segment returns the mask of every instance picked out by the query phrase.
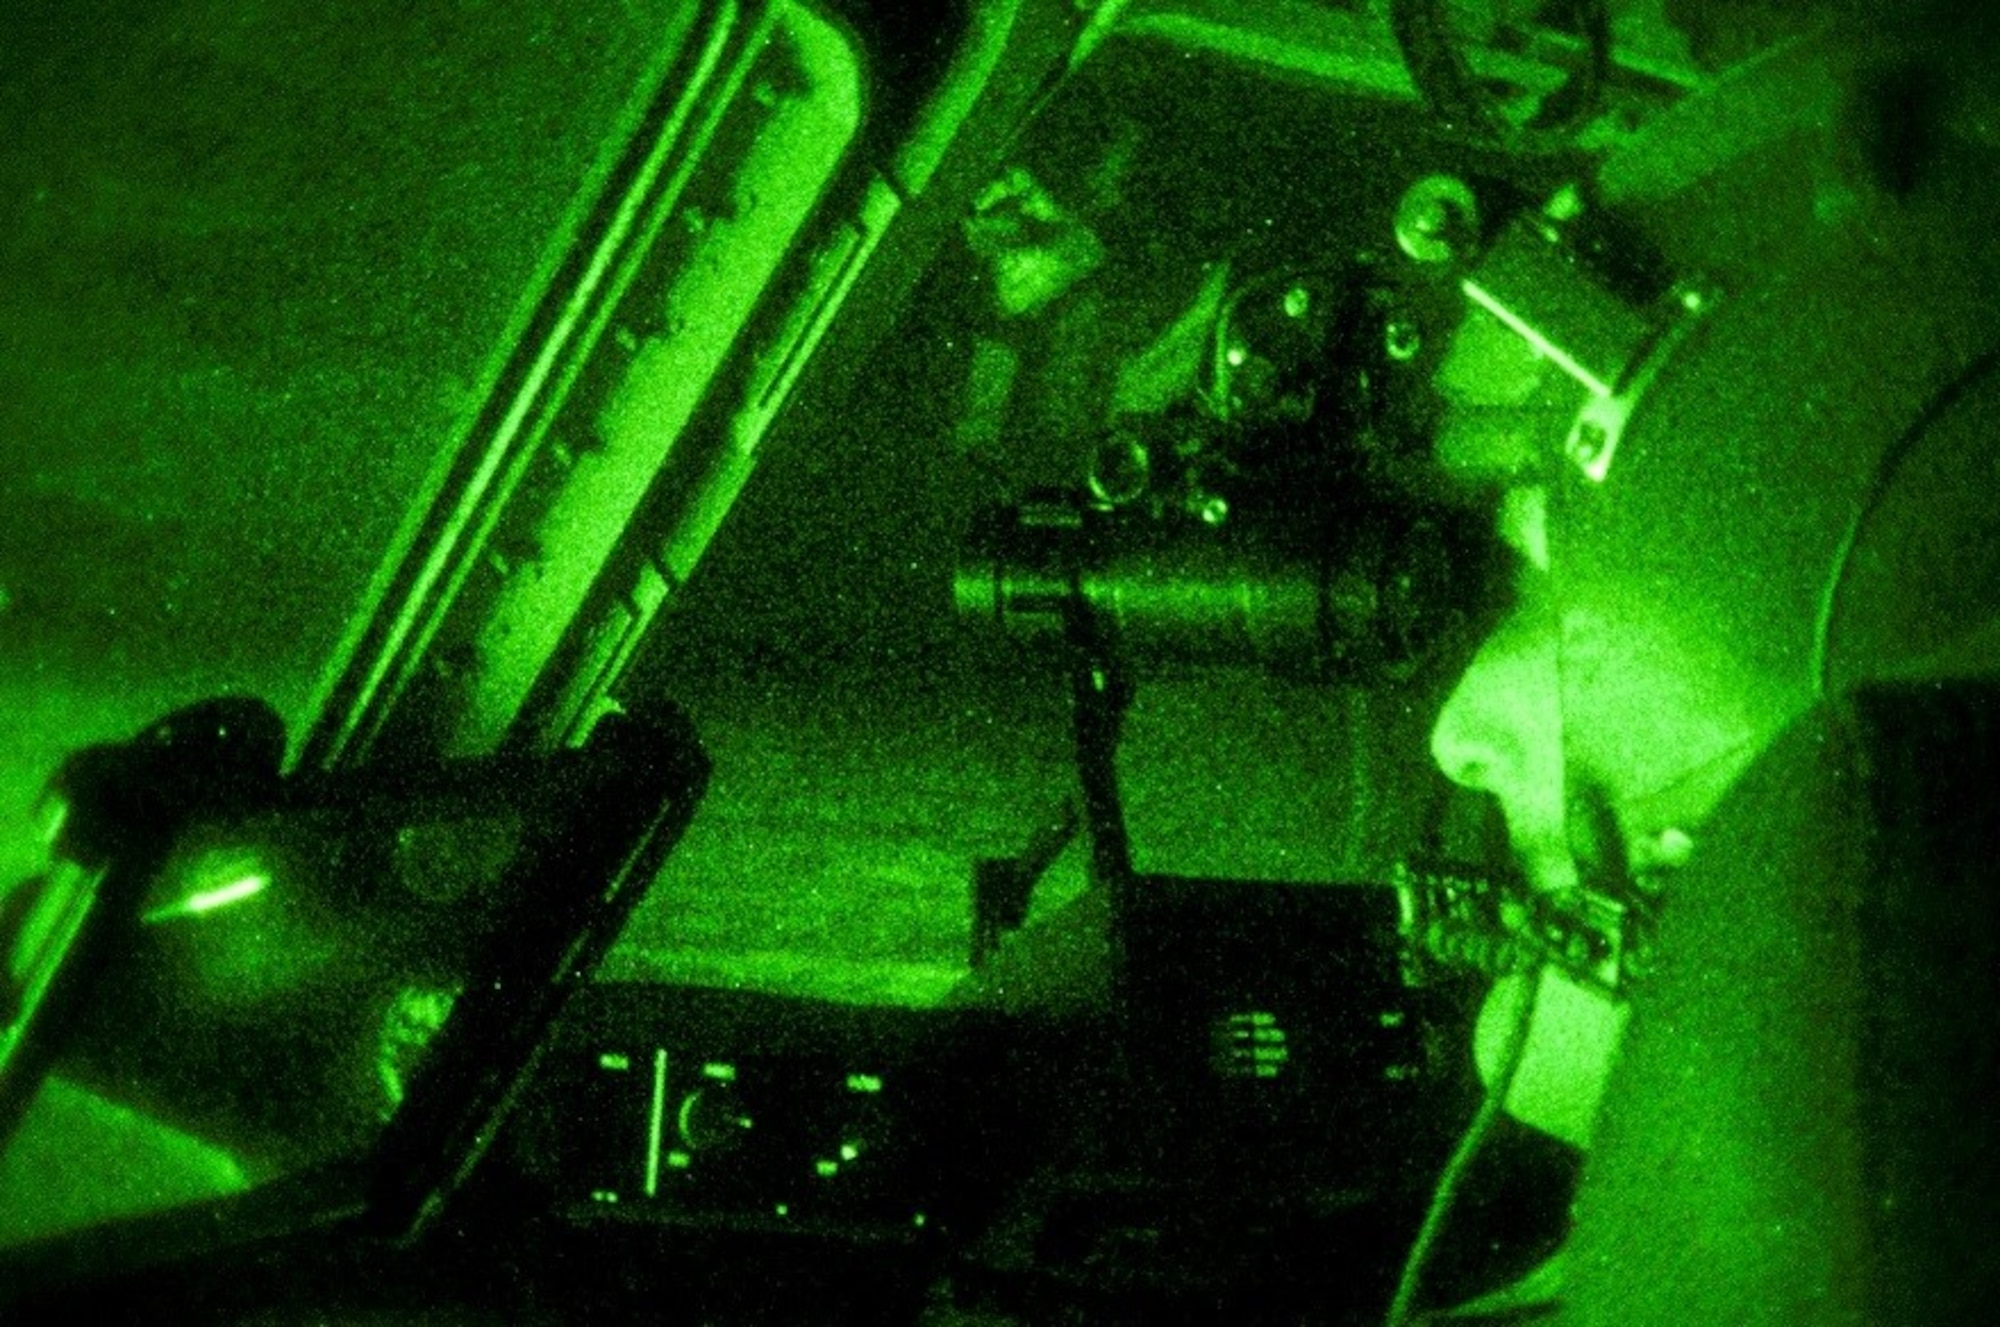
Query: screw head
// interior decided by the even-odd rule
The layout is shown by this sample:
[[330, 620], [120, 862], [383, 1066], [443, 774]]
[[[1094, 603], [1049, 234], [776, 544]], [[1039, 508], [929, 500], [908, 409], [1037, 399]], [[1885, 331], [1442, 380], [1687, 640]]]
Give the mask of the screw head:
[[1608, 433], [1602, 425], [1594, 421], [1586, 420], [1579, 423], [1571, 443], [1571, 453], [1579, 463], [1587, 465], [1596, 462], [1603, 454], [1609, 442]]
[[1386, 324], [1384, 334], [1384, 348], [1388, 358], [1393, 362], [1406, 363], [1416, 358], [1422, 348], [1421, 330], [1413, 320], [1399, 317], [1392, 319]]
[[1418, 180], [1406, 190], [1396, 209], [1393, 226], [1398, 245], [1409, 258], [1424, 264], [1444, 264], [1463, 258], [1478, 236], [1479, 215], [1476, 197], [1466, 183], [1453, 176], [1433, 175]]

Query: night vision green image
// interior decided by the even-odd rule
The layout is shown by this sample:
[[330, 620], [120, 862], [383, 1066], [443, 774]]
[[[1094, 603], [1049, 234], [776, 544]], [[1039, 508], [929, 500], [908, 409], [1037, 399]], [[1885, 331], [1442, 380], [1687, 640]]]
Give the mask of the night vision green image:
[[0, 11], [0, 1321], [1133, 1324], [1971, 1327], [2000, 1293], [1995, 1015], [2000, 996], [2000, 29], [1974, 6], [1846, 0], [871, 0], [456, 0], [430, 5], [19, 0]]

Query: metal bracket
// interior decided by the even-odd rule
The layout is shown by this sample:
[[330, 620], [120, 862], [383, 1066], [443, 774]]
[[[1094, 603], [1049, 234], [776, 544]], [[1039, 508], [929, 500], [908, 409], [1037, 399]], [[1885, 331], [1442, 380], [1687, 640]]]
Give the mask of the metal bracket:
[[1653, 381], [1713, 304], [1713, 293], [1698, 281], [1676, 282], [1661, 299], [1638, 305], [1617, 292], [1592, 269], [1570, 237], [1584, 206], [1576, 188], [1561, 190], [1539, 214], [1527, 214], [1511, 223], [1460, 283], [1469, 301], [1486, 310], [1583, 388], [1586, 394], [1565, 441], [1564, 454], [1594, 484], [1606, 479], [1629, 421]]

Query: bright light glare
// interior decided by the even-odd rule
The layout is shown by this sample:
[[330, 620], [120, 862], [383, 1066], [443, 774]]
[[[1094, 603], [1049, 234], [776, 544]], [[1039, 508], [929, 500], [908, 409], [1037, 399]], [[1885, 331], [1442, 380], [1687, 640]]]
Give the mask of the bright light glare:
[[269, 877], [262, 874], [250, 874], [214, 888], [196, 892], [183, 899], [153, 910], [143, 918], [148, 923], [155, 923], [178, 917], [202, 915], [242, 901], [261, 893], [270, 885]]

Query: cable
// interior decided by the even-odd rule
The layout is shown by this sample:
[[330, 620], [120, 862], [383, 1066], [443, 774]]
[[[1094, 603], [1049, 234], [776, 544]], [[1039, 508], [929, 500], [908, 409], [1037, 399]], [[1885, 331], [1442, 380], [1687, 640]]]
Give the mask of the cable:
[[1927, 438], [1931, 428], [1976, 391], [1988, 386], [1987, 378], [2000, 368], [2000, 348], [1992, 348], [1979, 355], [1946, 387], [1932, 398], [1881, 456], [1868, 489], [1849, 520], [1832, 560], [1830, 571], [1820, 593], [1814, 628], [1811, 670], [1815, 697], [1824, 696], [1830, 677], [1832, 640], [1842, 604], [1841, 594], [1857, 546], [1869, 522], [1889, 495], [1905, 464]]
[[1443, 1171], [1405, 1264], [1385, 1322], [1385, 1327], [1408, 1327], [1422, 1276], [1455, 1203], [1459, 1187], [1500, 1115], [1523, 1056], [1536, 1004], [1541, 968], [1528, 974], [1526, 994], [1510, 1028], [1504, 1054], [1495, 1079]]
[[1568, 0], [1567, 7], [1584, 42], [1584, 59], [1557, 90], [1543, 99], [1526, 125], [1512, 125], [1495, 94], [1475, 75], [1450, 27], [1448, 0], [1390, 0], [1390, 24], [1414, 86], [1444, 130], [1478, 143], [1523, 151], [1567, 150], [1575, 131], [1598, 109], [1611, 63], [1612, 41], [1607, 0]]

